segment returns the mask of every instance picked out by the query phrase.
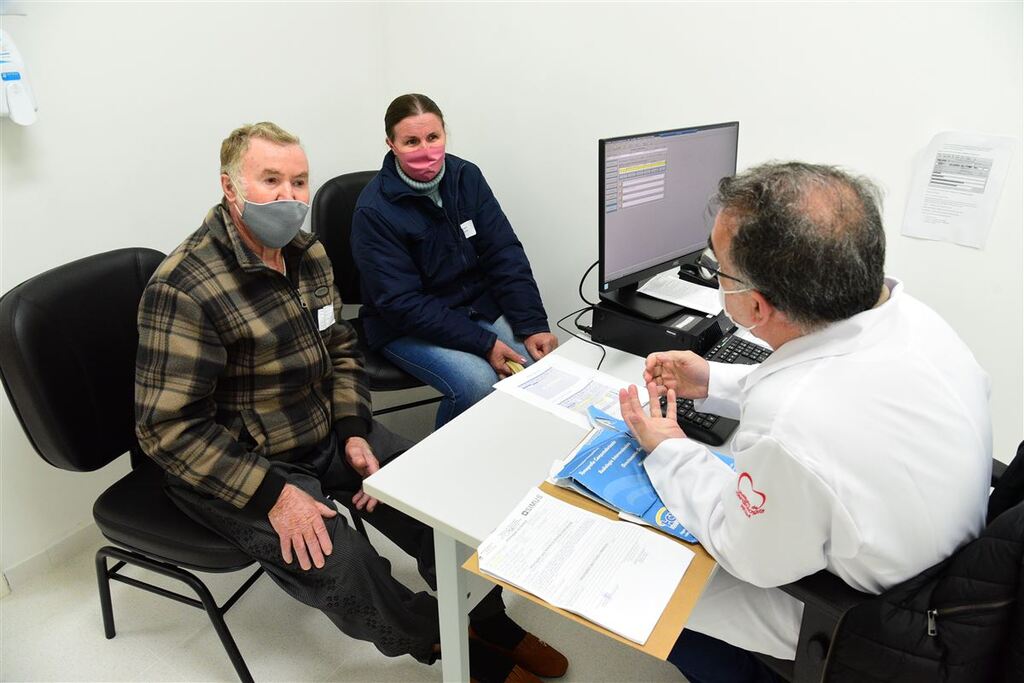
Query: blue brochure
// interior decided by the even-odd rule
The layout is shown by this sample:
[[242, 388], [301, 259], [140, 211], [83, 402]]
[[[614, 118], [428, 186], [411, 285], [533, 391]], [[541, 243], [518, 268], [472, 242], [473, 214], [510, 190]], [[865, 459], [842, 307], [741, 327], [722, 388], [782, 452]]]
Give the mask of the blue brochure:
[[[617, 419], [592, 406], [588, 410], [590, 420], [595, 428], [586, 441], [556, 475], [556, 483], [564, 487], [575, 489], [615, 510], [639, 517], [656, 528], [693, 544], [697, 539], [685, 529], [665, 506], [653, 486], [642, 464], [646, 454], [631, 434], [625, 422]], [[714, 454], [732, 467], [732, 458], [718, 453]]]

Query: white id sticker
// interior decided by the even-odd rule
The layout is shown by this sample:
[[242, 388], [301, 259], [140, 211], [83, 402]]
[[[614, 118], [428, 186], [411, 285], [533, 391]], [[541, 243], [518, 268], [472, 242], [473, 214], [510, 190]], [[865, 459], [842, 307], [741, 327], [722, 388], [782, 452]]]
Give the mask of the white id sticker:
[[336, 322], [333, 306], [330, 304], [319, 309], [318, 310], [318, 322], [320, 331], [324, 331]]
[[476, 235], [475, 227], [472, 220], [468, 220], [460, 225], [460, 226], [466, 238], [472, 237]]

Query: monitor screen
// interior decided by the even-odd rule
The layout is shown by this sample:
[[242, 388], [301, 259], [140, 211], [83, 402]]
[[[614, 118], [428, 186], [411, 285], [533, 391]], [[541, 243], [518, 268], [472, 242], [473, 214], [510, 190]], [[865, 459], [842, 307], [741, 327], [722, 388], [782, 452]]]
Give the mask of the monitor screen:
[[599, 140], [599, 265], [600, 291], [605, 292], [630, 285], [680, 263], [681, 258], [705, 248], [710, 228], [705, 210], [721, 178], [734, 175], [736, 170], [739, 122], [724, 123]]

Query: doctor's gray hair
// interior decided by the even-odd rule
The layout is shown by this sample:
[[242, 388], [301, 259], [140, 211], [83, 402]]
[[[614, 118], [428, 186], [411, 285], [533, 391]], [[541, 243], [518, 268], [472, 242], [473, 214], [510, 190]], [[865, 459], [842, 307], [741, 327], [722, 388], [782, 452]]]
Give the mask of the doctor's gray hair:
[[721, 180], [712, 204], [736, 226], [729, 253], [739, 276], [797, 324], [808, 330], [850, 317], [875, 306], [879, 298], [884, 280], [885, 238], [881, 217], [881, 193], [870, 180], [847, 173], [835, 167], [794, 162], [770, 162]]

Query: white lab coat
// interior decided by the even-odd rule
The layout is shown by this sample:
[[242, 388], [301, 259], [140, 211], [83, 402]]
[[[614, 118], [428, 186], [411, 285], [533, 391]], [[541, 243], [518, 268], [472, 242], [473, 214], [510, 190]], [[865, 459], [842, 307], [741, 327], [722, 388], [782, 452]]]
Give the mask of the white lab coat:
[[988, 378], [957, 334], [932, 310], [904, 292], [901, 282], [887, 279], [892, 295], [883, 305], [784, 344], [759, 366], [711, 364], [709, 397], [697, 408], [741, 419], [730, 446], [737, 462], [734, 473], [699, 442], [686, 439], [666, 440], [646, 458], [645, 468], [667, 507], [690, 529], [721, 566], [686, 626], [746, 649], [792, 659], [797, 641], [803, 605], [776, 588], [825, 568], [859, 590], [877, 594], [943, 559], [982, 530], [991, 470], [991, 432]]

